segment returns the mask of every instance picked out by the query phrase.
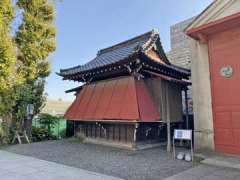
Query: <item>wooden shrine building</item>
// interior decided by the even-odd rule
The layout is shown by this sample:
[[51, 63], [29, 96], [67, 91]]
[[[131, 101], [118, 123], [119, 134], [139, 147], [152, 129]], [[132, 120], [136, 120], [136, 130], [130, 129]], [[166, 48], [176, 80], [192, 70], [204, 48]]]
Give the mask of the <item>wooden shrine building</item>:
[[177, 124], [182, 122], [182, 90], [186, 90], [189, 82], [190, 71], [171, 64], [165, 54], [161, 44], [159, 35], [155, 30], [144, 34], [110, 47], [99, 51], [94, 59], [85, 64], [67, 69], [61, 69], [59, 74], [65, 80], [71, 80], [81, 82], [84, 84], [67, 92], [76, 91], [76, 98], [65, 114], [65, 118], [74, 122], [74, 127], [75, 135], [79, 136], [83, 136], [89, 141], [97, 143], [114, 144], [134, 148], [139, 144], [152, 143], [158, 142], [162, 140], [166, 140], [167, 135], [166, 130], [166, 123], [173, 123]]

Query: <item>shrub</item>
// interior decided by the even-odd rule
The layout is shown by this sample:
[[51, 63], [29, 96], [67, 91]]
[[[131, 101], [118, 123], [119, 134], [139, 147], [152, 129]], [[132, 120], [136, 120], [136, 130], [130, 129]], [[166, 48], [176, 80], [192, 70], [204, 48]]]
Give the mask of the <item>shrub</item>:
[[0, 121], [0, 145], [5, 145], [9, 143], [9, 140], [10, 138], [6, 136], [4, 136], [4, 123], [1, 123]]
[[37, 141], [41, 141], [50, 139], [50, 135], [47, 129], [46, 128], [38, 127], [32, 127], [32, 140], [36, 142]]
[[2, 127], [0, 122], [0, 146], [2, 144], [3, 138], [3, 132]]
[[60, 136], [60, 138], [66, 138], [66, 128], [64, 129], [62, 129], [59, 134]]

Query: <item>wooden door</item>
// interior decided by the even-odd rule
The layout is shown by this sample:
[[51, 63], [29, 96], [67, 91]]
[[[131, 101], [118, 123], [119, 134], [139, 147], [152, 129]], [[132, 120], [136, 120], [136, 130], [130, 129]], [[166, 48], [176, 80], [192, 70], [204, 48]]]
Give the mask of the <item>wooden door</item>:
[[240, 28], [237, 28], [229, 30], [214, 35], [209, 38], [209, 49], [210, 67], [211, 81], [213, 108], [214, 136], [215, 146], [216, 151], [225, 153], [236, 154], [240, 154]]

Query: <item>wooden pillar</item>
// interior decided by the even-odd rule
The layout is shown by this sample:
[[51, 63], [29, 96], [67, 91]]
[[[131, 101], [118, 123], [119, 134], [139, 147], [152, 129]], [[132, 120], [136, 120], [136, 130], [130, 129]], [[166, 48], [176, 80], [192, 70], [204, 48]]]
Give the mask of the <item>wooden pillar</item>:
[[119, 133], [118, 131], [119, 135], [119, 143], [121, 140], [121, 125], [119, 125], [118, 127], [119, 129]]
[[189, 129], [189, 114], [188, 99], [187, 88], [184, 89], [185, 99], [185, 109], [186, 113], [185, 111], [186, 121], [186, 129]]
[[167, 120], [167, 152], [171, 152], [171, 129], [170, 114], [170, 109], [169, 94], [168, 92], [169, 88], [169, 84], [167, 84], [166, 87], [166, 100], [167, 114], [167, 118], [166, 116]]
[[115, 140], [115, 124], [113, 124], [113, 140]]
[[127, 127], [128, 129], [127, 125], [124, 125], [125, 129], [125, 141], [127, 142], [128, 141], [127, 134]]
[[93, 131], [92, 133], [93, 129], [93, 125], [94, 124], [90, 123], [90, 127], [91, 135], [89, 136], [93, 137]]
[[134, 143], [136, 143], [137, 139], [137, 135], [138, 123], [136, 123], [134, 129]]
[[73, 121], [73, 136], [76, 137], [75, 128], [75, 121]]

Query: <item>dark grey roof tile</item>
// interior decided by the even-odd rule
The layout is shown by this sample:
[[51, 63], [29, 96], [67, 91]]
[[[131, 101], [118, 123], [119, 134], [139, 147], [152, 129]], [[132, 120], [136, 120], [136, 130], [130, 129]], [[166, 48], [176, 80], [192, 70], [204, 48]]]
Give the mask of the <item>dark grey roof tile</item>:
[[86, 64], [67, 69], [60, 70], [60, 74], [67, 75], [78, 73], [82, 72], [108, 65], [118, 62], [128, 57], [134, 53], [134, 52], [140, 48], [143, 48], [144, 44], [148, 42], [155, 32], [156, 35], [156, 32], [152, 31], [142, 35], [124, 42], [108, 48], [100, 50], [95, 58], [87, 63]]

